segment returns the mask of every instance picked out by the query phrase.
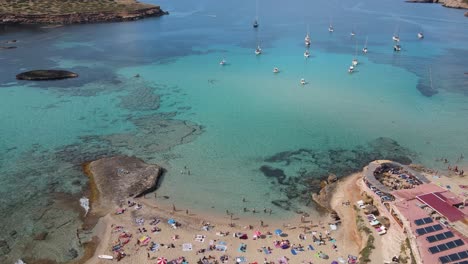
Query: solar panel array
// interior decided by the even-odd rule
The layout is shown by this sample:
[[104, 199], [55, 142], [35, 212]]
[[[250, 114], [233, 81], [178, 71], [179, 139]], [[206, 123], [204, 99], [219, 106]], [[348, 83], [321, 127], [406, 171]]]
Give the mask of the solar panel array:
[[431, 243], [443, 240], [454, 237], [454, 234], [450, 231], [446, 231], [448, 232], [441, 233], [439, 234], [426, 237], [427, 241]]
[[434, 232], [439, 231], [443, 229], [441, 225], [439, 224], [431, 226], [428, 227], [422, 228], [417, 229], [416, 231], [418, 235], [423, 235], [425, 234]]
[[[447, 263], [456, 261], [461, 260], [467, 259], [468, 257], [468, 250], [464, 250], [466, 251], [463, 251], [456, 253], [440, 257], [439, 258], [440, 263], [444, 264]], [[462, 263], [464, 262], [459, 262]]]
[[435, 246], [429, 248], [428, 250], [433, 254], [439, 253], [440, 252], [458, 247], [464, 245], [464, 244], [463, 240], [459, 239], [452, 241]]
[[414, 221], [417, 226], [423, 225], [425, 224], [432, 223], [433, 221], [433, 219], [429, 217], [426, 218], [418, 219]]

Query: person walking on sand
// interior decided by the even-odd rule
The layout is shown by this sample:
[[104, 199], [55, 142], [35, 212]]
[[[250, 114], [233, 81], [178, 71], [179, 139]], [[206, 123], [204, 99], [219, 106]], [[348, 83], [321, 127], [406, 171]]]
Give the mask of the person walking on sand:
[[176, 208], [174, 204], [172, 204], [172, 211], [175, 212], [176, 210]]

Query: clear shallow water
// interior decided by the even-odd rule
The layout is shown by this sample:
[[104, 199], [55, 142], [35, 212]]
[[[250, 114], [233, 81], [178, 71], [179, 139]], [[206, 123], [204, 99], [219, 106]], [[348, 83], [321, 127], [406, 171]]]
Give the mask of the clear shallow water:
[[[323, 1], [319, 5], [303, 1], [289, 3], [260, 1], [260, 28], [255, 32], [251, 27], [255, 2], [219, 3], [215, 1], [160, 1], [161, 5], [171, 12], [169, 16], [129, 23], [70, 26], [53, 29], [27, 28], [5, 28], [1, 39], [18, 39], [18, 49], [1, 51], [0, 124], [0, 210], [3, 215], [0, 238], [7, 241], [12, 251], [8, 257], [53, 258], [66, 262], [80, 253], [80, 249], [70, 236], [80, 224], [77, 212], [67, 208], [79, 199], [86, 180], [79, 167], [82, 162], [104, 156], [118, 154], [136, 155], [147, 161], [160, 164], [169, 169], [159, 195], [170, 195], [169, 203], [205, 211], [223, 212], [228, 209], [242, 215], [242, 208], [272, 208], [276, 218], [288, 218], [298, 210], [310, 210], [310, 191], [317, 187], [317, 179], [330, 173], [346, 175], [374, 158], [409, 158], [430, 167], [442, 167], [436, 158], [446, 157], [453, 161], [467, 150], [467, 77], [462, 74], [466, 67], [468, 28], [462, 11], [443, 8], [437, 5], [414, 5], [389, 1], [352, 3]], [[68, 68], [81, 74], [79, 79], [34, 84], [15, 81], [14, 77], [19, 71], [49, 67]], [[359, 57], [358, 71], [352, 75], [347, 74], [357, 42], [360, 50], [365, 40], [369, 35], [369, 55]], [[393, 54], [391, 37], [396, 27], [400, 28], [403, 50], [400, 54]], [[305, 62], [303, 40], [308, 24], [312, 37], [311, 58]], [[425, 96], [430, 66], [438, 93], [430, 97]], [[45, 231], [49, 232], [47, 240], [30, 242], [30, 237]], [[264, 54], [257, 57], [253, 53], [257, 40], [263, 45]], [[422, 28], [427, 38], [417, 41], [416, 34]], [[336, 28], [333, 34], [326, 32], [330, 19]], [[230, 64], [224, 67], [217, 64], [224, 56]], [[277, 65], [282, 72], [274, 76], [271, 69]], [[299, 86], [299, 78], [307, 78], [307, 86]], [[190, 169], [191, 175], [179, 173], [185, 166]], [[72, 199], [64, 199], [62, 193], [73, 194]], [[350, 38], [349, 33], [354, 27], [356, 38]]]

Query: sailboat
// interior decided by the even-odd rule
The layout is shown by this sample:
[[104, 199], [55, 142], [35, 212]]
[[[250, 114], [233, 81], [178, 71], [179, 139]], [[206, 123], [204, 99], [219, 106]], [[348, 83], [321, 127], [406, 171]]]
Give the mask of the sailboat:
[[257, 45], [257, 47], [255, 51], [256, 56], [257, 55], [260, 55], [262, 52], [262, 48], [261, 50], [260, 45]]
[[401, 45], [398, 43], [397, 42], [394, 46], [394, 51], [398, 52], [401, 51]]
[[305, 85], [306, 83], [305, 79], [303, 77], [300, 81], [301, 86], [302, 85]]
[[417, 34], [418, 38], [419, 39], [423, 39], [424, 37], [423, 33], [421, 32], [420, 32]]
[[253, 27], [256, 28], [258, 28], [259, 24], [258, 23], [258, 0], [256, 2], [256, 14], [255, 19], [253, 23]]
[[328, 29], [328, 30], [330, 33], [335, 31], [334, 30], [332, 23], [332, 21], [330, 18], [330, 23]]
[[309, 25], [307, 31], [304, 41], [306, 46], [310, 46], [311, 42], [309, 31]]
[[354, 71], [354, 66], [350, 65], [352, 66], [349, 66], [348, 71], [348, 73], [353, 73]]
[[357, 40], [356, 42], [355, 55], [352, 61], [352, 66], [354, 66], [354, 67], [358, 65], [357, 54]]
[[368, 50], [367, 46], [368, 38], [366, 35], [366, 39], [365, 44], [362, 50], [364, 54], [367, 54]]
[[397, 30], [396, 28], [395, 32], [392, 37], [393, 41], [398, 42], [400, 41], [399, 32], [399, 28], [397, 25]]
[[353, 29], [350, 34], [352, 38], [353, 37], [356, 35], [354, 28], [354, 25], [353, 28]]
[[226, 65], [226, 60], [223, 58], [220, 62], [219, 64], [222, 66]]

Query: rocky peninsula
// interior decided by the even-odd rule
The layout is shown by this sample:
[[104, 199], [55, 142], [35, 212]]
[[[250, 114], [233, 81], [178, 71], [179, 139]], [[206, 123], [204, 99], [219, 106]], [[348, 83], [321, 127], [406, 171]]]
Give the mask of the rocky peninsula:
[[17, 75], [16, 74], [16, 79], [21, 80], [37, 81], [52, 80], [57, 80], [70, 78], [74, 78], [78, 77], [78, 74], [69, 71], [61, 70], [34, 70], [32, 71], [24, 72]]
[[141, 3], [135, 0], [106, 0], [102, 1], [98, 0], [64, 1], [56, 0], [30, 1], [24, 0], [6, 0], [0, 2], [0, 24], [70, 24], [129, 21], [136, 20], [147, 17], [155, 17], [167, 14], [159, 6]]
[[115, 208], [123, 200], [130, 198], [137, 198], [156, 190], [163, 174], [163, 168], [152, 164], [147, 164], [142, 160], [136, 157], [120, 156], [101, 158], [83, 165], [85, 173], [90, 177], [90, 190], [91, 210], [92, 214], [97, 214], [102, 215], [108, 213], [108, 210]]

